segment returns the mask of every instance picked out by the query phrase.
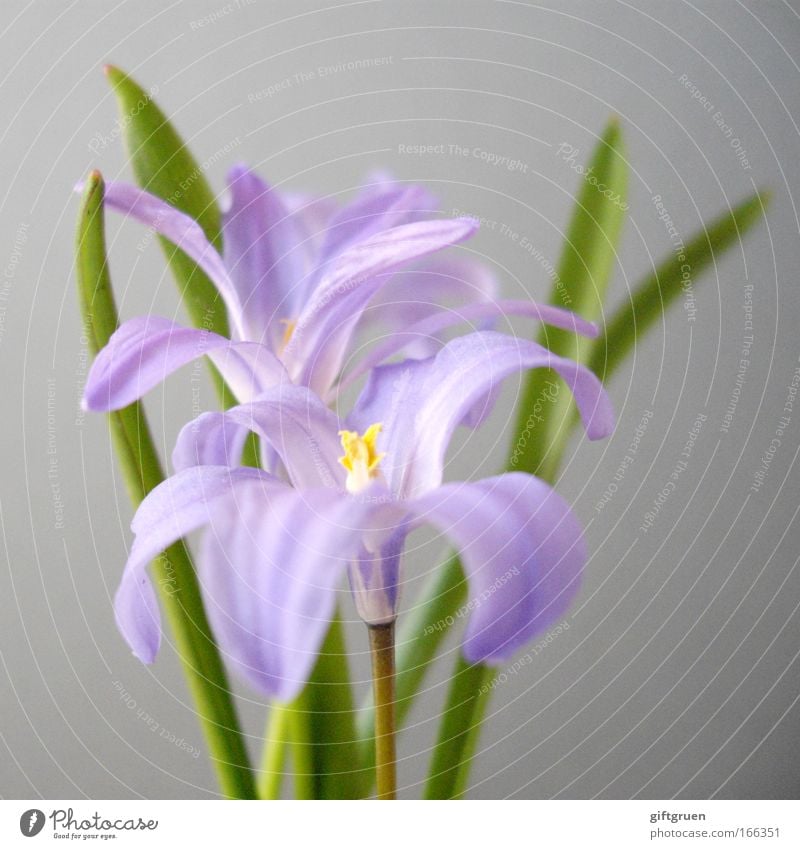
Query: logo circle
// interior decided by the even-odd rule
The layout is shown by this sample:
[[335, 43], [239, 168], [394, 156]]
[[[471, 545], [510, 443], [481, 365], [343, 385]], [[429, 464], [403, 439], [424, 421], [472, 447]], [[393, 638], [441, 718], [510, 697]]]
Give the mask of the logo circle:
[[26, 811], [20, 816], [20, 830], [22, 834], [28, 837], [32, 837], [38, 835], [44, 827], [45, 821], [45, 815], [41, 810], [33, 808]]

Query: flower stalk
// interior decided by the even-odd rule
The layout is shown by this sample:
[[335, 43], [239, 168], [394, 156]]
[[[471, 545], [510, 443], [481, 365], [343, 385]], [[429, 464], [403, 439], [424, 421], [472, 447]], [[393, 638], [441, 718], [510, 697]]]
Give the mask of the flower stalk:
[[385, 625], [368, 626], [371, 653], [375, 714], [375, 747], [377, 798], [391, 800], [396, 799], [396, 732], [395, 709], [395, 628], [393, 622]]

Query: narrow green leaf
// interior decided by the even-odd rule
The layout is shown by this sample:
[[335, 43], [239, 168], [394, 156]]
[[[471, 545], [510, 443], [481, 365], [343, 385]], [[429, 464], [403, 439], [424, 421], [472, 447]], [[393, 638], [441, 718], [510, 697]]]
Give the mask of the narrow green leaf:
[[[616, 119], [609, 123], [593, 154], [576, 202], [549, 302], [572, 310], [592, 320], [599, 316], [616, 255], [616, 247], [627, 207], [627, 166], [620, 127]], [[431, 584], [410, 616], [401, 621], [398, 639], [398, 724], [402, 723], [429, 665], [466, 597], [466, 581], [458, 558], [453, 556], [432, 577]], [[546, 478], [554, 469], [539, 468], [563, 450], [571, 416], [571, 397], [559, 379], [551, 370], [539, 369], [529, 372], [519, 405], [517, 434], [507, 466], [508, 470], [538, 472]], [[433, 764], [451, 755], [454, 745], [474, 746], [471, 735], [457, 731], [459, 720], [468, 728], [480, 729], [476, 711], [481, 710], [481, 699], [461, 699], [466, 675], [459, 666], [438, 742], [445, 754], [435, 750]], [[575, 334], [544, 327], [539, 341], [561, 356], [584, 359], [589, 351]], [[367, 701], [358, 719], [362, 763], [372, 765], [369, 738], [373, 709]], [[460, 780], [458, 770], [441, 771], [433, 792], [443, 792], [448, 781], [453, 788]], [[529, 415], [537, 403], [544, 408], [544, 423], [537, 423], [534, 436]], [[477, 676], [482, 666], [471, 673]]]
[[[204, 169], [195, 159], [179, 134], [148, 92], [120, 69], [109, 65], [104, 68], [117, 99], [127, 148], [137, 182], [141, 187], [194, 218], [201, 226], [209, 240], [219, 251], [222, 247], [221, 216], [214, 194], [205, 177]], [[160, 240], [193, 324], [225, 336], [229, 335], [225, 307], [213, 283], [183, 251], [164, 239]]]
[[682, 293], [692, 293], [692, 288], [698, 277], [710, 264], [726, 250], [739, 242], [746, 232], [762, 218], [770, 199], [769, 192], [754, 193], [731, 211], [721, 215], [689, 240], [681, 253], [674, 252], [634, 289], [633, 294], [607, 321], [603, 334], [592, 343], [589, 367], [605, 381], [632, 351], [636, 342]]
[[[232, 798], [255, 798], [255, 787], [228, 682], [206, 615], [192, 563], [182, 542], [170, 547], [152, 566], [154, 583], [159, 589], [163, 608], [174, 635], [177, 648], [223, 794]], [[79, 215], [76, 242], [76, 268], [80, 307], [92, 355], [105, 346], [118, 324], [106, 254], [103, 208], [104, 185], [100, 174], [94, 171], [86, 182]], [[112, 438], [131, 498], [135, 506], [165, 477], [141, 404], [135, 403], [109, 415]]]
[[[605, 380], [632, 351], [637, 338], [641, 338], [668, 306], [683, 292], [684, 272], [688, 266], [694, 283], [713, 260], [735, 244], [761, 217], [770, 198], [764, 192], [748, 198], [731, 212], [722, 215], [688, 241], [682, 257], [674, 253], [635, 289], [634, 294], [614, 315], [607, 324], [605, 333], [591, 344], [588, 366]], [[491, 678], [492, 669], [481, 665], [470, 667], [461, 659], [457, 665], [444, 713], [426, 792], [427, 798], [456, 798], [466, 790], [472, 756], [475, 749], [488, 699], [485, 683]], [[578, 420], [577, 414], [567, 412], [570, 418], [559, 423], [562, 434], [540, 469], [540, 476], [552, 483], [557, 473], [569, 433]], [[557, 415], [549, 405], [543, 405], [546, 422]]]
[[[337, 613], [331, 624], [309, 681], [299, 696], [290, 704], [276, 708], [288, 715], [287, 726], [293, 760], [296, 798], [337, 799], [358, 799], [368, 795], [370, 774], [359, 765], [356, 755], [356, 734], [354, 705], [342, 622]], [[274, 746], [267, 745], [264, 760], [277, 757]]]
[[[128, 75], [113, 66], [106, 66], [106, 72], [118, 100], [128, 151], [138, 184], [197, 220], [212, 243], [220, 251], [222, 246], [221, 216], [214, 194], [205, 177], [204, 170], [194, 158], [180, 135], [150, 95]], [[194, 325], [227, 336], [229, 329], [224, 305], [211, 281], [184, 252], [165, 239], [160, 239]], [[297, 734], [304, 740], [310, 737], [316, 753], [320, 751], [313, 742], [315, 733], [321, 738], [334, 739], [342, 732], [341, 722], [334, 721], [334, 712], [315, 719], [316, 727], [300, 730], [302, 722], [311, 720], [311, 713], [298, 709], [293, 711], [287, 737], [291, 742]], [[319, 675], [324, 673], [343, 683], [349, 680], [344, 656], [328, 660], [324, 668], [318, 668]], [[225, 407], [235, 402], [235, 398], [214, 367], [209, 364], [215, 384]], [[246, 445], [242, 461], [246, 465], [258, 466], [258, 439], [251, 434]], [[275, 748], [286, 744], [275, 740], [263, 757], [278, 761], [281, 755]], [[342, 792], [357, 792], [343, 779]], [[337, 749], [343, 760], [346, 747], [343, 742]], [[313, 675], [310, 686], [321, 683]], [[349, 746], [354, 746], [354, 735], [350, 735]], [[327, 764], [327, 755], [321, 758]]]
[[[146, 91], [132, 78], [116, 67], [107, 64], [104, 69], [117, 99], [125, 140], [135, 177], [139, 186], [189, 215], [199, 223], [209, 240], [218, 250], [222, 251], [222, 229], [221, 214], [212, 189], [206, 179], [203, 168], [195, 159], [178, 132], [155, 102], [151, 93]], [[159, 238], [193, 325], [226, 336], [230, 334], [225, 306], [215, 286], [203, 271], [180, 249], [164, 237]], [[225, 407], [236, 403], [236, 398], [210, 360], [208, 365], [216, 391]], [[258, 439], [252, 434], [247, 440], [242, 463], [253, 466], [259, 466]]]
[[[614, 266], [617, 247], [627, 207], [628, 168], [621, 129], [617, 119], [611, 119], [595, 149], [589, 166], [583, 175], [551, 292], [550, 303], [566, 308], [590, 320], [597, 320], [602, 313], [605, 295]], [[574, 405], [569, 392], [562, 380], [550, 370], [538, 369], [529, 373], [518, 406], [518, 421], [512, 457], [514, 470], [527, 472], [553, 480], [570, 431]], [[543, 327], [538, 341], [558, 355], [585, 363], [591, 350], [591, 341], [566, 331]], [[542, 422], [530, 415], [538, 403], [548, 411]]]
[[[146, 91], [133, 79], [115, 66], [107, 65], [104, 69], [117, 99], [126, 144], [136, 180], [139, 186], [189, 215], [199, 223], [209, 240], [218, 250], [222, 251], [222, 231], [221, 214], [213, 192], [205, 177], [204, 170], [195, 159], [178, 132], [155, 102], [151, 93]], [[230, 335], [225, 305], [212, 281], [183, 251], [165, 238], [159, 238], [193, 325], [225, 336]], [[210, 360], [208, 365], [215, 388], [225, 408], [236, 403], [236, 398]], [[250, 435], [245, 446], [243, 461], [246, 465], [259, 466], [257, 437]]]
[[[572, 215], [549, 302], [567, 308], [591, 320], [599, 317], [616, 257], [616, 250], [626, 210], [628, 171], [619, 121], [612, 119], [595, 149], [589, 166], [581, 176], [582, 183]], [[492, 670], [481, 664], [470, 666], [459, 656], [454, 673], [434, 752], [426, 793], [427, 798], [455, 798], [466, 788], [472, 754], [476, 746], [488, 697], [481, 687]], [[559, 377], [551, 370], [537, 369], [528, 374], [518, 407], [518, 421], [507, 470], [531, 472], [552, 482], [569, 433], [573, 407], [571, 396]], [[538, 341], [558, 355], [585, 362], [590, 350], [586, 340], [566, 331], [543, 327]], [[453, 574], [454, 580], [463, 582], [463, 575]]]
[[[425, 799], [455, 799], [462, 795], [468, 787], [469, 773], [479, 735], [478, 731], [483, 721], [491, 692], [490, 683], [496, 671], [483, 664], [469, 665], [460, 655], [454, 669], [446, 704], [442, 714], [439, 736], [432, 758], [431, 765], [425, 788]], [[464, 721], [464, 716], [469, 717], [469, 723]]]

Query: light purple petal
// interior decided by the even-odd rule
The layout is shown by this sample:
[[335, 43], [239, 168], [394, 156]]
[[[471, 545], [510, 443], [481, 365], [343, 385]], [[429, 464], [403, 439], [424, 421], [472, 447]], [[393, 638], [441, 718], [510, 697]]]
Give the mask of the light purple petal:
[[262, 471], [253, 468], [199, 467], [187, 470], [164, 481], [143, 500], [133, 519], [132, 526], [135, 538], [115, 600], [115, 614], [118, 627], [136, 656], [145, 663], [152, 663], [157, 653], [161, 638], [160, 615], [154, 590], [147, 569], [149, 562], [179, 539], [211, 521], [217, 509], [244, 487], [254, 491], [269, 490], [285, 487]]
[[288, 209], [296, 218], [299, 222], [305, 237], [310, 240], [310, 244], [314, 253], [321, 250], [328, 227], [329, 222], [338, 209], [338, 205], [334, 197], [320, 197], [306, 192], [286, 192], [283, 197]]
[[240, 465], [243, 451], [247, 437], [251, 430], [232, 417], [223, 412], [207, 412], [199, 415], [181, 429], [172, 453], [172, 467], [175, 472], [183, 471], [194, 466], [226, 466], [235, 467]]
[[481, 322], [487, 319], [508, 318], [512, 316], [528, 317], [591, 338], [598, 336], [597, 326], [564, 309], [527, 300], [502, 299], [494, 301], [479, 301], [448, 309], [439, 309], [416, 323], [404, 327], [397, 327], [389, 338], [371, 351], [339, 383], [340, 388], [350, 385], [353, 381], [418, 339], [436, 339], [442, 331], [462, 322]]
[[299, 488], [326, 487], [343, 490], [346, 472], [337, 460], [343, 452], [338, 434], [341, 426], [338, 419], [315, 395], [305, 388], [286, 384], [263, 392], [256, 401], [221, 412], [205, 413], [184, 427], [179, 435], [173, 455], [173, 464], [176, 470], [203, 463], [238, 464], [242, 435], [251, 430], [262, 437], [275, 451], [283, 462], [293, 484]]
[[291, 214], [280, 195], [244, 165], [238, 165], [229, 173], [230, 206], [223, 216], [224, 261], [240, 299], [247, 338], [257, 341], [267, 341], [275, 351], [283, 335], [280, 319], [295, 317], [310, 264], [305, 238], [297, 217]]
[[475, 302], [495, 300], [498, 293], [498, 281], [489, 267], [473, 259], [447, 254], [428, 257], [408, 269], [402, 269], [372, 299], [368, 310], [362, 318], [361, 329], [368, 329], [375, 325], [389, 332], [415, 324], [437, 312], [442, 307], [458, 307]]
[[247, 342], [233, 342], [210, 331], [187, 328], [158, 316], [145, 316], [132, 319], [122, 324], [99, 353], [92, 365], [86, 383], [83, 402], [86, 409], [100, 411], [119, 409], [140, 398], [181, 366], [203, 355], [209, 355], [240, 401], [247, 401], [264, 388], [287, 378], [283, 366], [265, 346]]
[[551, 367], [564, 379], [574, 395], [589, 438], [598, 439], [609, 435], [614, 425], [613, 409], [600, 381], [586, 368], [552, 353], [535, 343], [504, 334], [485, 331], [453, 339], [433, 358], [378, 367], [371, 374], [350, 418], [350, 425], [359, 431], [378, 421], [384, 425], [378, 449], [387, 454], [381, 466], [392, 490], [399, 499], [415, 497], [441, 484], [445, 452], [453, 431], [476, 404], [511, 374], [532, 368]]
[[290, 380], [283, 365], [266, 345], [253, 342], [243, 341], [241, 342], [229, 342], [227, 346], [221, 347], [209, 353], [209, 357], [222, 375], [238, 401], [247, 402], [261, 394], [266, 389]]
[[226, 659], [260, 692], [282, 702], [295, 697], [308, 677], [332, 617], [341, 576], [358, 551], [364, 522], [369, 522], [375, 506], [327, 491], [307, 490], [301, 492], [287, 487], [278, 496], [248, 497], [216, 517], [213, 526], [206, 531], [199, 571], [211, 624]]
[[365, 187], [355, 199], [330, 218], [327, 231], [321, 251], [323, 261], [377, 233], [411, 222], [423, 214], [429, 215], [437, 208], [436, 200], [424, 187], [412, 184], [404, 185], [381, 179], [377, 184]]
[[[378, 518], [378, 511], [373, 517], [373, 522], [382, 522], [384, 530], [374, 535], [374, 547], [369, 551], [364, 545], [348, 571], [353, 598], [360, 617], [369, 625], [381, 625], [391, 623], [397, 616], [401, 585], [401, 563], [410, 517], [400, 517], [397, 507], [390, 506], [382, 518]], [[388, 528], [393, 522], [397, 527]]]
[[577, 591], [587, 555], [581, 527], [567, 503], [545, 483], [532, 476], [520, 473], [511, 473], [473, 483], [445, 484], [408, 505], [419, 518], [432, 524], [449, 537], [458, 549], [468, 579], [470, 616], [464, 639], [463, 652], [469, 662], [503, 663], [536, 635], [547, 629], [564, 614]]
[[112, 181], [105, 184], [104, 202], [107, 206], [139, 221], [170, 241], [186, 253], [207, 275], [217, 288], [225, 303], [232, 326], [243, 339], [241, 304], [235, 288], [227, 273], [222, 258], [206, 237], [202, 228], [194, 219], [153, 195], [130, 184]]
[[374, 294], [390, 278], [386, 275], [406, 263], [456, 243], [472, 235], [478, 225], [471, 219], [453, 219], [440, 221], [426, 221], [397, 227], [377, 234], [353, 246], [330, 263], [325, 275], [300, 316], [293, 334], [283, 353], [283, 359], [295, 382], [307, 385], [324, 397], [339, 371], [351, 337], [364, 308]]

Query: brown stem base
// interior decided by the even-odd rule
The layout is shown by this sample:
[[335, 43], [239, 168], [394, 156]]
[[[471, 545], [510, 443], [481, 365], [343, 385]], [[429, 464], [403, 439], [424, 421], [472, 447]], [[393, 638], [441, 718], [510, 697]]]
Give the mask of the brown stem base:
[[368, 626], [371, 652], [373, 685], [375, 708], [375, 743], [377, 799], [396, 799], [395, 692], [395, 645], [394, 622], [386, 625]]

